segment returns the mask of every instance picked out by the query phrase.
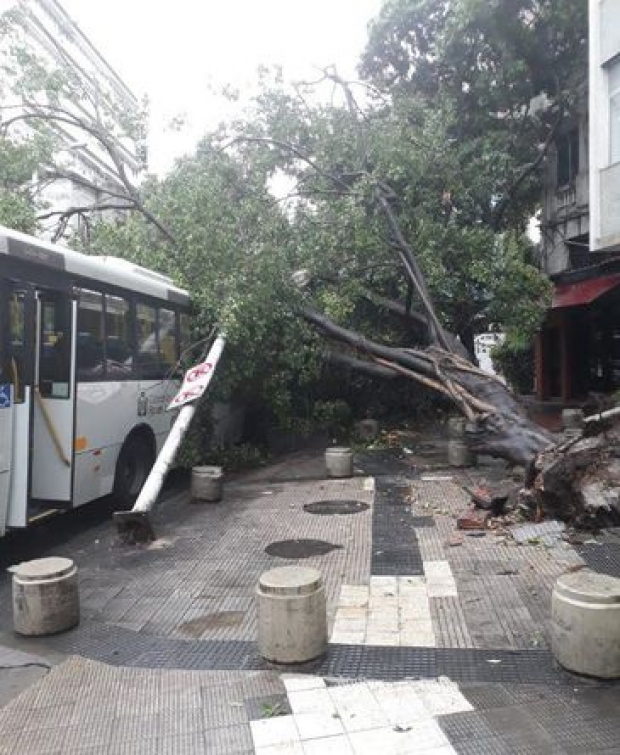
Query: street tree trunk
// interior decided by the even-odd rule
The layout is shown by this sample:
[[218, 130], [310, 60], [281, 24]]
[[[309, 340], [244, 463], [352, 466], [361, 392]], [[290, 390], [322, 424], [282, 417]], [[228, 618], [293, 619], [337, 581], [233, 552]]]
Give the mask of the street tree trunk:
[[[360, 334], [336, 324], [319, 312], [306, 307], [299, 310], [299, 314], [329, 341], [345, 345], [350, 350], [345, 364], [378, 377], [401, 376], [419, 383], [451, 400], [457, 409], [469, 420], [467, 442], [474, 452], [488, 454], [518, 465], [528, 465], [539, 452], [554, 444], [553, 436], [528, 418], [518, 400], [500, 379], [483, 371], [461, 356], [436, 346], [431, 346], [424, 349], [408, 349], [386, 346], [370, 340]], [[341, 355], [335, 359], [340, 362], [344, 361]]]

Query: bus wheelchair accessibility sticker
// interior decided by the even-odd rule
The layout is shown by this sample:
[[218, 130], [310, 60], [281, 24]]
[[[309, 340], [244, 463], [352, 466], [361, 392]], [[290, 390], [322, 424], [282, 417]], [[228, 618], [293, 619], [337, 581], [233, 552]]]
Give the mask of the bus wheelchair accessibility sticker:
[[11, 388], [9, 384], [0, 384], [0, 409], [9, 408], [11, 407]]

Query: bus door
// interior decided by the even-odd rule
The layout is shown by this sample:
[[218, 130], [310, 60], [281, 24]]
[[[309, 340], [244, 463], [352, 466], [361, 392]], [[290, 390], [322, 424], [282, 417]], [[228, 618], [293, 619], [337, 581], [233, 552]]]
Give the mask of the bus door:
[[74, 338], [77, 303], [66, 292], [39, 290], [36, 294], [36, 351], [33, 396], [33, 412], [30, 497], [33, 504], [64, 507], [70, 504], [72, 497], [73, 463], [73, 446], [75, 415], [75, 342]]
[[8, 313], [6, 287], [5, 283], [0, 283], [0, 535], [4, 534], [6, 527], [8, 510], [10, 486], [10, 477], [12, 457], [13, 418], [13, 387], [9, 368], [8, 351]]
[[8, 381], [7, 377], [2, 374], [0, 378], [0, 535], [4, 534], [7, 523], [11, 473], [13, 424], [13, 404], [12, 387]]
[[32, 391], [32, 374], [34, 333], [32, 303], [32, 294], [27, 285], [4, 280], [0, 284], [0, 532], [7, 526], [26, 527], [28, 516], [29, 446]]

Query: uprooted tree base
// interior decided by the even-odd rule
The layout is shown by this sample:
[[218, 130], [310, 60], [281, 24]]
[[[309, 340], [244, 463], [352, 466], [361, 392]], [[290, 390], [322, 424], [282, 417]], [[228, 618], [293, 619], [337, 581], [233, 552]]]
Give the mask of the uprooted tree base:
[[589, 424], [581, 434], [557, 444], [539, 453], [529, 467], [525, 488], [521, 494], [521, 499], [535, 510], [543, 511], [546, 516], [556, 517], [580, 527], [595, 528], [620, 524], [620, 423], [616, 420]]

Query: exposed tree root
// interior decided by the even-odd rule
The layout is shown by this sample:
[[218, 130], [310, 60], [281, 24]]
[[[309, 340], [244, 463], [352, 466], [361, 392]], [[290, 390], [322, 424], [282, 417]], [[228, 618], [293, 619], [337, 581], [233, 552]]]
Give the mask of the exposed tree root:
[[544, 511], [546, 515], [553, 516], [580, 526], [596, 527], [612, 524], [620, 524], [620, 424], [599, 428], [600, 432], [596, 435], [590, 435], [591, 429], [587, 427], [583, 433], [538, 454], [531, 466], [524, 497], [530, 505]]

